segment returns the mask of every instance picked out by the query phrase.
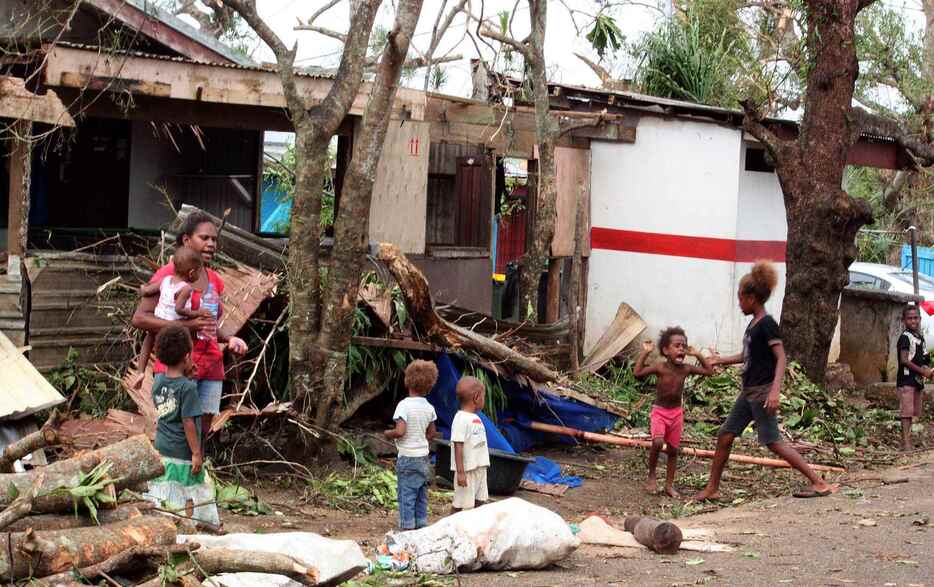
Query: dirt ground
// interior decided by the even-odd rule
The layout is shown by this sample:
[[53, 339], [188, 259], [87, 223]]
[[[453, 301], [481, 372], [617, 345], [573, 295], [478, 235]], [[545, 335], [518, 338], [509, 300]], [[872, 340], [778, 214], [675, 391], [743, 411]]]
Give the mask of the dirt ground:
[[[840, 493], [826, 499], [802, 500], [789, 497], [794, 489], [803, 486], [803, 479], [791, 471], [750, 466], [729, 468], [724, 481], [724, 503], [700, 504], [644, 494], [645, 453], [637, 450], [587, 447], [545, 451], [544, 456], [577, 466], [563, 466], [565, 473], [584, 476], [584, 485], [559, 498], [522, 491], [517, 496], [553, 510], [570, 522], [577, 522], [594, 513], [613, 519], [637, 513], [676, 520], [683, 526], [713, 529], [719, 541], [737, 545], [737, 553], [682, 553], [675, 556], [658, 556], [646, 551], [585, 545], [557, 567], [542, 571], [461, 576], [463, 585], [481, 585], [493, 579], [496, 585], [787, 585], [934, 585], [934, 534], [927, 520], [934, 518], [934, 452], [922, 452], [898, 461], [896, 466], [873, 471], [867, 469], [828, 477], [842, 484]], [[396, 522], [396, 512], [327, 507], [306, 488], [284, 486], [284, 480], [266, 476], [250, 486], [277, 512], [270, 516], [248, 517], [224, 512], [227, 531], [260, 532], [307, 530], [336, 538], [357, 540], [369, 556]], [[685, 459], [679, 471], [679, 488], [687, 495], [705, 483], [709, 461]], [[451, 499], [439, 488], [431, 497], [431, 521], [441, 518]], [[907, 477], [907, 483], [881, 485], [882, 478]]]

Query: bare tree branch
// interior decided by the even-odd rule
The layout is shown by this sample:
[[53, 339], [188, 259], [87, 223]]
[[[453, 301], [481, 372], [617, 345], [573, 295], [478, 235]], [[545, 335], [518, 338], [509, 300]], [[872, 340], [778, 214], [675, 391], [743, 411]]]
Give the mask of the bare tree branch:
[[305, 31], [314, 32], [333, 38], [342, 42], [346, 42], [347, 37], [346, 34], [335, 31], [334, 30], [316, 26], [307, 24], [298, 24], [292, 29], [298, 31]]
[[789, 142], [780, 138], [763, 124], [761, 115], [755, 106], [749, 99], [740, 102], [744, 112], [743, 126], [744, 130], [750, 134], [764, 145], [772, 157], [776, 162], [781, 161], [786, 157], [791, 146]]

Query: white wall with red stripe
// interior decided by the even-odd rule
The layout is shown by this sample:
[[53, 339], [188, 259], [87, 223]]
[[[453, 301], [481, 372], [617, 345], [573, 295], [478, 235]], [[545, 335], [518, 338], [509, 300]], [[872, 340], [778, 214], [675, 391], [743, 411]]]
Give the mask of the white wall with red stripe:
[[740, 129], [708, 122], [645, 116], [639, 121], [636, 143], [591, 142], [591, 192], [592, 246], [588, 282], [587, 323], [585, 349], [589, 350], [610, 324], [621, 301], [629, 304], [645, 319], [652, 338], [665, 326], [680, 325], [687, 331], [689, 343], [698, 347], [714, 347], [726, 353], [741, 349], [741, 336], [748, 320], [740, 313], [736, 297], [737, 282], [759, 257], [775, 260], [782, 280], [767, 308], [778, 317], [784, 285], [784, 246], [787, 230], [782, 194], [775, 172], [746, 170], [746, 151], [750, 146]]

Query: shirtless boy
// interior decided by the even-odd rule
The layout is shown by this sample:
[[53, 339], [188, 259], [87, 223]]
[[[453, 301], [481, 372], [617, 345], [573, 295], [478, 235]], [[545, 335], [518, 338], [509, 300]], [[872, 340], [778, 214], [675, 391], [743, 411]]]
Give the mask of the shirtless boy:
[[[677, 468], [677, 455], [683, 428], [682, 392], [687, 375], [696, 374], [708, 376], [714, 373], [707, 359], [688, 345], [684, 330], [679, 327], [670, 327], [661, 332], [658, 347], [664, 361], [646, 367], [645, 360], [655, 345], [650, 341], [645, 341], [635, 364], [634, 375], [640, 379], [654, 374], [657, 378], [655, 399], [650, 416], [650, 427], [652, 438], [652, 445], [649, 458], [649, 471], [645, 490], [653, 494], [657, 492], [656, 470], [659, 453], [664, 449], [668, 456], [665, 493], [672, 498], [681, 497], [674, 487], [674, 480]], [[685, 356], [693, 356], [699, 361], [700, 366], [685, 364]]]

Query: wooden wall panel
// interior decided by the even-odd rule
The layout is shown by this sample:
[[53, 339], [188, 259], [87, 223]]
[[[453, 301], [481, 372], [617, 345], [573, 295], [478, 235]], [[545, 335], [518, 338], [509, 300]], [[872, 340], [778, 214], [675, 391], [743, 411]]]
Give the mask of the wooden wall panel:
[[574, 255], [574, 237], [576, 217], [575, 201], [580, 197], [586, 210], [587, 235], [584, 244], [583, 255], [589, 255], [590, 249], [590, 150], [556, 147], [557, 188], [556, 225], [551, 254], [555, 257], [568, 257]]
[[404, 253], [421, 254], [425, 252], [426, 240], [426, 216], [429, 156], [430, 146], [429, 123], [410, 121], [390, 121], [375, 180], [370, 215], [370, 240], [374, 242], [390, 242], [400, 247]]

